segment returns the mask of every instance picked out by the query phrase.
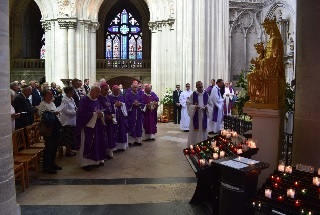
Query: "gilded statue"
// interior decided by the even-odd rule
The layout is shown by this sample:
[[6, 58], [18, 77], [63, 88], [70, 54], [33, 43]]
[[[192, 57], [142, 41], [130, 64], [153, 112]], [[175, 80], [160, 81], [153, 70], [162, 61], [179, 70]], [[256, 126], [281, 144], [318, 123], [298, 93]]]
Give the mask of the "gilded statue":
[[250, 101], [246, 106], [261, 108], [281, 109], [284, 105], [285, 76], [283, 41], [275, 19], [265, 19], [264, 23], [262, 24], [269, 38], [265, 48], [263, 43], [258, 43], [254, 45], [256, 50], [259, 55], [257, 58], [250, 60], [253, 67], [252, 72], [248, 76], [248, 93], [250, 97]]

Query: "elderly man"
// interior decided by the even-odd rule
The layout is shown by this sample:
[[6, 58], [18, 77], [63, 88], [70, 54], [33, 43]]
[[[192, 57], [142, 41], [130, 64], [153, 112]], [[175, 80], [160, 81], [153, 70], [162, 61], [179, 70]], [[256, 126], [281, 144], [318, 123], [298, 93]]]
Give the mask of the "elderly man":
[[220, 89], [223, 85], [223, 81], [222, 79], [218, 79], [215, 86], [212, 90], [212, 92], [210, 96], [210, 100], [212, 101], [213, 107], [212, 111], [212, 115], [210, 118], [210, 122], [209, 120], [211, 130], [214, 133], [218, 133], [222, 130], [223, 124], [223, 108], [224, 100], [221, 94], [221, 90]]
[[188, 113], [190, 117], [190, 124], [189, 128], [190, 128], [188, 137], [187, 146], [192, 145], [190, 144], [195, 144], [207, 139], [207, 119], [210, 115], [210, 111], [212, 104], [209, 98], [209, 94], [203, 89], [203, 84], [201, 81], [197, 81], [199, 82], [196, 82], [196, 86], [197, 90], [192, 93], [187, 101]]
[[32, 107], [30, 102], [29, 99], [28, 99], [32, 92], [32, 88], [30, 86], [24, 85], [23, 85], [21, 89], [21, 93], [17, 95], [14, 99], [12, 106], [14, 107], [15, 111], [15, 112], [20, 114], [20, 117], [16, 119], [15, 124], [15, 129], [19, 129], [29, 125], [33, 124], [34, 118], [34, 114], [37, 113], [37, 107]]
[[100, 87], [95, 86], [91, 88], [90, 93], [82, 99], [81, 99], [77, 113], [76, 130], [75, 134], [78, 142], [78, 146], [80, 145], [79, 153], [78, 153], [80, 165], [84, 170], [89, 171], [98, 166], [104, 166], [104, 161], [107, 157], [106, 152], [105, 129], [104, 120], [103, 108], [98, 99], [100, 92]]
[[109, 96], [109, 85], [106, 83], [102, 83], [100, 87], [101, 87], [101, 91], [100, 95], [98, 99], [102, 106], [104, 110], [106, 130], [106, 148], [108, 152], [108, 156], [109, 158], [113, 158], [113, 152], [116, 148], [116, 140], [115, 136], [117, 127], [117, 122], [115, 116], [114, 110], [111, 106], [111, 102]]
[[115, 132], [116, 145], [116, 149], [120, 151], [124, 151], [128, 146], [128, 134], [127, 115], [128, 117], [126, 106], [125, 97], [120, 94], [120, 89], [118, 85], [114, 85], [112, 88], [112, 94], [109, 95], [110, 103], [111, 101], [111, 106], [115, 115], [117, 123]]
[[138, 83], [134, 82], [131, 87], [131, 92], [126, 94], [126, 101], [128, 113], [128, 123], [129, 147], [133, 143], [138, 146], [142, 146], [142, 136], [143, 116], [143, 110], [145, 106], [142, 101], [141, 96], [138, 91]]
[[154, 141], [155, 139], [155, 135], [157, 132], [157, 111], [159, 98], [157, 96], [154, 92], [151, 92], [151, 86], [146, 84], [144, 92], [142, 95], [142, 102], [146, 105], [144, 114], [143, 125], [144, 130], [145, 140], [150, 140]]

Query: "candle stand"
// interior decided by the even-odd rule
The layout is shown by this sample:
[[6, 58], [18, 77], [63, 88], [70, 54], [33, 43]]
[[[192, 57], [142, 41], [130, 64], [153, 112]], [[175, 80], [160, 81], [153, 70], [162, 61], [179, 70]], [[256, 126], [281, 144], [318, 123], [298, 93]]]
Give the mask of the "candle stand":
[[257, 153], [259, 149], [257, 148], [250, 148], [244, 143], [240, 143], [234, 144], [231, 140], [224, 137], [220, 135], [214, 137], [199, 143], [183, 150], [184, 154], [195, 174], [197, 178], [197, 186], [194, 194], [190, 202], [192, 204], [206, 204], [207, 207], [210, 214], [219, 214], [220, 196], [221, 173], [220, 169], [216, 166], [212, 165], [214, 160], [218, 161], [219, 160], [225, 158], [236, 156], [240, 148], [242, 153], [238, 155], [247, 158], [251, 158], [251, 156]]
[[[296, 170], [296, 168], [292, 168], [292, 171], [284, 172], [276, 170], [270, 176], [259, 190], [255, 196], [251, 198], [248, 203], [255, 211], [259, 211], [268, 214], [275, 214], [298, 215], [320, 215], [320, 202], [319, 198], [320, 190], [319, 184], [317, 179], [320, 178], [317, 172], [308, 172], [304, 171]], [[265, 192], [267, 189], [272, 190], [271, 198], [266, 197]]]

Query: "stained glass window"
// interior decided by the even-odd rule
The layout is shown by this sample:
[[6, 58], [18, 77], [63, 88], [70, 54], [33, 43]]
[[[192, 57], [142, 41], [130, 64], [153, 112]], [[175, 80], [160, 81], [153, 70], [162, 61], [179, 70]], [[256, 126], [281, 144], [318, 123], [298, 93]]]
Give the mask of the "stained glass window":
[[139, 24], [137, 20], [129, 13], [125, 9], [115, 17], [107, 28], [106, 41], [106, 59], [142, 59], [142, 32]]

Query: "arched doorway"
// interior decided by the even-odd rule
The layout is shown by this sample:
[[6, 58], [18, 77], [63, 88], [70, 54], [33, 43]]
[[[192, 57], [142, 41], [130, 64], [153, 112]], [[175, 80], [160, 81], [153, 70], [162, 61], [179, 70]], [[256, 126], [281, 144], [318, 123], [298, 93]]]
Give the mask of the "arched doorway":
[[136, 81], [140, 83], [140, 81], [135, 78], [126, 76], [121, 76], [113, 78], [112, 77], [109, 81], [108, 79], [107, 82], [109, 85], [111, 89], [113, 85], [118, 85], [122, 84], [123, 85], [123, 89], [127, 89], [131, 86], [133, 81]]

